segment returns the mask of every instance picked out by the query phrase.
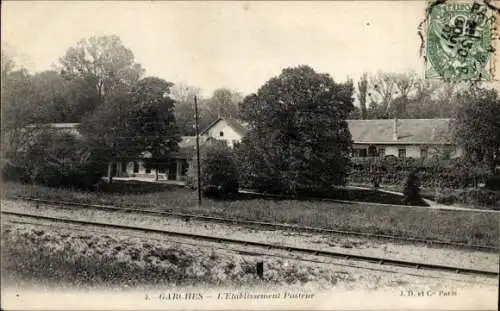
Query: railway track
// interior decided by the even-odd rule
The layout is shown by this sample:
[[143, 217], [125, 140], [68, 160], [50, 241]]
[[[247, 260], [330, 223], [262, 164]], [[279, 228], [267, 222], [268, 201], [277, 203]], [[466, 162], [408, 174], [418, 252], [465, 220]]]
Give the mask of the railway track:
[[114, 224], [82, 220], [45, 216], [8, 211], [0, 211], [4, 215], [8, 215], [67, 224], [73, 224], [106, 228], [128, 230], [145, 233], [152, 233], [212, 242], [255, 247], [271, 250], [280, 250], [299, 254], [319, 256], [340, 259], [345, 259], [381, 265], [400, 267], [447, 272], [498, 278], [499, 272], [493, 271], [458, 267], [399, 260], [369, 256], [349, 254], [338, 252], [282, 245], [278, 245], [261, 242], [251, 241], [206, 235], [179, 232], [175, 231], [156, 229], [143, 227]]
[[497, 252], [499, 248], [483, 245], [475, 245], [446, 241], [419, 239], [419, 238], [395, 236], [352, 231], [330, 229], [296, 225], [265, 222], [244, 220], [211, 216], [196, 214], [190, 214], [171, 211], [162, 211], [143, 209], [138, 209], [115, 206], [107, 205], [98, 205], [74, 202], [58, 201], [21, 197], [14, 197], [14, 199], [32, 202], [36, 204], [40, 204], [58, 206], [62, 208], [67, 208], [75, 206], [115, 212], [135, 213], [154, 216], [181, 218], [187, 220], [194, 219], [226, 224], [235, 224], [263, 228], [282, 230], [292, 230], [304, 232], [351, 236], [382, 240], [389, 240], [398, 242], [402, 242], [424, 244], [430, 246], [438, 246], [452, 248], [477, 250], [491, 252]]

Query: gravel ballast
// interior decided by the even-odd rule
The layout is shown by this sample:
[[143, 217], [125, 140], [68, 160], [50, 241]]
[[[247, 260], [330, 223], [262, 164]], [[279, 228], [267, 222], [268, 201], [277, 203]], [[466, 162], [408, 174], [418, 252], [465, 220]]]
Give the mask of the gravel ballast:
[[10, 210], [48, 216], [94, 221], [175, 231], [180, 232], [223, 237], [297, 247], [317, 249], [352, 254], [359, 254], [370, 256], [460, 267], [464, 268], [483, 269], [491, 271], [498, 271], [499, 263], [499, 254], [492, 252], [443, 248], [413, 243], [408, 244], [399, 243], [386, 240], [378, 240], [329, 234], [310, 233], [286, 230], [279, 230], [259, 229], [238, 225], [217, 223], [199, 220], [185, 220], [174, 217], [164, 217], [131, 213], [113, 212], [73, 207], [63, 208], [41, 204], [37, 209], [33, 203], [19, 201], [2, 201], [2, 210]]

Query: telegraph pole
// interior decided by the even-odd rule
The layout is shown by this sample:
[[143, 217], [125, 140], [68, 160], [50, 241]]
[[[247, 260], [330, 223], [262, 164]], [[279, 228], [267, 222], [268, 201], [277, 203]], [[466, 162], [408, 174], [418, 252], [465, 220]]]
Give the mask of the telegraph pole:
[[200, 177], [201, 173], [200, 160], [199, 139], [198, 115], [197, 99], [196, 95], [194, 98], [195, 112], [195, 124], [196, 142], [197, 162], [197, 179], [198, 199], [198, 203], [200, 206], [202, 201], [201, 190], [201, 182]]

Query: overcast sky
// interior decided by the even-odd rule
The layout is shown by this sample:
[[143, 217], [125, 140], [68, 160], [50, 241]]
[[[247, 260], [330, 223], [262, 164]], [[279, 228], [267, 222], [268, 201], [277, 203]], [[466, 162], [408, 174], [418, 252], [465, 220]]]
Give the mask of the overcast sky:
[[424, 15], [425, 1], [387, 2], [366, 1], [350, 2], [195, 2], [75, 2], [65, 1], [43, 2], [14, 1], [2, 3], [2, 44], [15, 53], [17, 61], [32, 71], [39, 71], [51, 68], [70, 46], [74, 46], [79, 39], [97, 35], [117, 34], [133, 52], [137, 61], [145, 67], [147, 75], [154, 75], [176, 83], [182, 82], [202, 88], [205, 95], [209, 95], [215, 88], [226, 87], [248, 94], [255, 91], [269, 78], [278, 74], [285, 67], [306, 64], [321, 72], [328, 72], [336, 81], [344, 81], [348, 76], [357, 79], [363, 71], [404, 71], [412, 69], [422, 72], [422, 61], [419, 56], [420, 39], [417, 35], [417, 28]]

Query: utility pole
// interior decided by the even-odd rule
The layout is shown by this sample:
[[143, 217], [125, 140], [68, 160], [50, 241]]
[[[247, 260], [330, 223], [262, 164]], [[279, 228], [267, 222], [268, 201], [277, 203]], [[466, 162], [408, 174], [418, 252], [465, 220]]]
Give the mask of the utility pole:
[[198, 115], [198, 113], [197, 98], [195, 95], [194, 99], [195, 111], [195, 124], [196, 142], [197, 162], [197, 179], [198, 199], [198, 205], [201, 205], [202, 201], [201, 190], [201, 182], [200, 177], [201, 173], [200, 160], [199, 139]]

